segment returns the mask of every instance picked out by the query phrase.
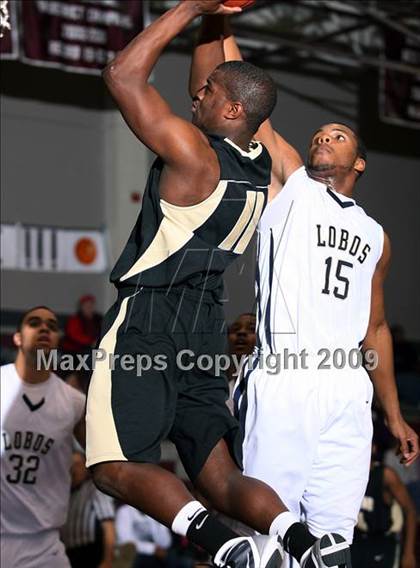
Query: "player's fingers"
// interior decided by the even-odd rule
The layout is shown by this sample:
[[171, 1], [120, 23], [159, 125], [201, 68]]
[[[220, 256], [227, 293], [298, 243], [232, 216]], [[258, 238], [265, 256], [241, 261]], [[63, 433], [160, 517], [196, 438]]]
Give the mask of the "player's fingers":
[[410, 465], [418, 458], [419, 454], [419, 440], [417, 435], [415, 435], [408, 439], [409, 452], [408, 453], [405, 460], [405, 465], [408, 466]]
[[215, 14], [220, 15], [231, 15], [242, 12], [242, 8], [238, 6], [236, 7], [230, 7], [222, 5], [216, 10]]
[[405, 435], [401, 435], [399, 438], [400, 446], [399, 450], [399, 454], [401, 455], [400, 463], [404, 463], [405, 464], [407, 459], [409, 456], [409, 446], [407, 437]]

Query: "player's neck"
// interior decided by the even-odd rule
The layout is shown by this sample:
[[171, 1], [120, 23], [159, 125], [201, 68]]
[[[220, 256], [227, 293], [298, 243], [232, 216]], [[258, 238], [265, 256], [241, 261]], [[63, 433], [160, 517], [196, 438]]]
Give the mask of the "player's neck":
[[228, 136], [229, 139], [235, 144], [243, 150], [247, 152], [251, 151], [250, 150], [250, 145], [252, 138], [249, 137], [249, 134], [241, 136]]
[[22, 351], [19, 351], [16, 359], [15, 364], [16, 370], [20, 378], [25, 382], [31, 384], [36, 384], [44, 382], [50, 377], [50, 371], [42, 369], [37, 369], [36, 364], [36, 357], [31, 355], [25, 356]]
[[317, 181], [323, 183], [329, 187], [336, 192], [350, 198], [353, 198], [353, 193], [355, 182], [353, 178], [348, 175], [342, 175], [334, 171], [322, 171], [311, 169], [310, 167], [306, 167], [310, 176]]
[[341, 179], [334, 176], [330, 178], [329, 186], [338, 193], [350, 198], [354, 198], [353, 197], [354, 182], [348, 178]]

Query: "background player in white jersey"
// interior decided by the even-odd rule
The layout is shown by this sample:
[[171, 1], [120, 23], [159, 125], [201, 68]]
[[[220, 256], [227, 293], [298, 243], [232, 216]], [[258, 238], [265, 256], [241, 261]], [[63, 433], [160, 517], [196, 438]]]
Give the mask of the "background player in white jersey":
[[72, 462], [73, 434], [84, 445], [84, 415], [85, 397], [48, 370], [37, 368], [37, 351], [43, 351], [45, 355], [58, 346], [59, 332], [57, 317], [49, 308], [43, 306], [31, 309], [25, 313], [13, 338], [18, 351], [15, 363], [1, 366], [1, 566], [9, 568], [62, 568], [70, 566], [57, 530], [65, 523], [70, 492], [70, 470]]
[[[365, 169], [366, 157], [361, 142], [353, 130], [342, 124], [328, 124], [320, 128], [311, 139], [307, 168], [296, 152], [266, 121], [257, 134], [269, 150], [273, 161], [270, 203], [263, 214], [259, 227], [257, 286], [258, 313], [257, 348], [237, 392], [244, 432], [244, 466], [246, 474], [264, 480], [281, 494], [291, 513], [298, 518], [302, 513], [312, 534], [318, 537], [329, 531], [338, 532], [350, 542], [368, 478], [372, 429], [371, 411], [372, 385], [362, 364], [362, 352], [377, 355], [377, 364], [370, 372], [377, 396], [383, 407], [389, 429], [399, 441], [403, 462], [409, 466], [418, 456], [418, 437], [401, 416], [394, 376], [391, 337], [384, 315], [383, 284], [390, 260], [390, 244], [381, 227], [358, 207], [352, 197], [355, 184]], [[240, 59], [240, 54], [225, 20], [208, 18], [204, 24], [200, 48], [195, 53], [195, 67], [206, 73], [220, 63], [220, 52], [213, 48], [215, 39], [223, 33], [225, 60]], [[337, 544], [336, 538], [323, 537], [320, 545], [333, 550]], [[279, 367], [273, 372], [273, 359]], [[270, 530], [278, 530], [274, 523]]]

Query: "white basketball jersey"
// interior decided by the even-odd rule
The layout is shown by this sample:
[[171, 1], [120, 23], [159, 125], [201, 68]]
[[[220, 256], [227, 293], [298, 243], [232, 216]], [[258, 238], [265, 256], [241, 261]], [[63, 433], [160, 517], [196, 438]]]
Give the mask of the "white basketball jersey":
[[359, 347], [366, 334], [370, 313], [372, 278], [383, 247], [383, 229], [358, 206], [355, 201], [336, 192], [323, 183], [318, 182], [309, 177], [303, 166], [290, 176], [282, 190], [267, 207], [260, 221], [258, 252], [257, 284], [259, 344], [264, 353], [281, 353], [286, 351], [299, 354], [304, 348], [309, 355], [317, 355], [320, 349], [333, 349], [341, 348], [348, 350]]
[[17, 372], [14, 363], [0, 367], [1, 378], [1, 534], [27, 534], [60, 527], [65, 523], [70, 491], [70, 469], [72, 461], [73, 429], [83, 415], [86, 398], [74, 388], [66, 384], [52, 373], [47, 381], [34, 385], [23, 382]]

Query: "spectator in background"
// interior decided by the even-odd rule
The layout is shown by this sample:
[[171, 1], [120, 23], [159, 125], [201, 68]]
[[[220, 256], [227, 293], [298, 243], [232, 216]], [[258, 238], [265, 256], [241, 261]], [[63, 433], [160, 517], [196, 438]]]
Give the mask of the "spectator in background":
[[85, 466], [85, 456], [80, 452], [75, 452], [73, 456], [72, 477], [72, 490], [67, 521], [62, 530], [61, 536], [66, 548], [66, 552], [71, 564], [72, 568], [112, 568], [114, 553], [115, 537], [114, 514], [115, 509], [112, 498], [102, 493], [95, 487]]
[[365, 496], [363, 500], [352, 548], [352, 561], [355, 568], [394, 568], [397, 552], [397, 536], [401, 529], [398, 520], [393, 520], [392, 509], [394, 499], [402, 509], [404, 516], [404, 541], [400, 564], [401, 568], [416, 568], [415, 549], [416, 523], [416, 514], [414, 505], [404, 485], [394, 470], [382, 464], [378, 447], [374, 442], [372, 450], [372, 456], [370, 476]]
[[78, 310], [76, 314], [69, 317], [65, 327], [65, 335], [62, 344], [62, 348], [64, 352], [72, 354], [83, 354], [88, 352], [95, 346], [100, 334], [101, 322], [101, 316], [95, 310], [96, 301], [94, 295], [84, 295], [79, 299], [78, 306]]
[[135, 545], [137, 552], [132, 568], [162, 568], [165, 564], [165, 560], [168, 550], [171, 545], [172, 539], [169, 529], [159, 523], [150, 517], [142, 513], [136, 509], [128, 505], [123, 505], [118, 509], [116, 517], [116, 527], [118, 543], [121, 544], [131, 543]]
[[415, 505], [419, 519], [420, 517], [420, 461], [418, 460], [409, 468], [404, 467], [400, 462], [399, 458], [396, 454], [397, 447], [395, 447], [386, 451], [384, 457], [384, 464], [395, 471], [406, 487]]
[[[256, 336], [255, 332], [256, 328], [256, 317], [254, 313], [243, 313], [229, 326], [228, 333], [229, 353], [231, 357], [235, 357], [238, 364], [242, 357], [244, 358], [253, 352], [256, 341]], [[227, 373], [229, 384], [230, 393], [232, 393], [235, 382], [237, 378], [237, 366], [232, 363]]]

